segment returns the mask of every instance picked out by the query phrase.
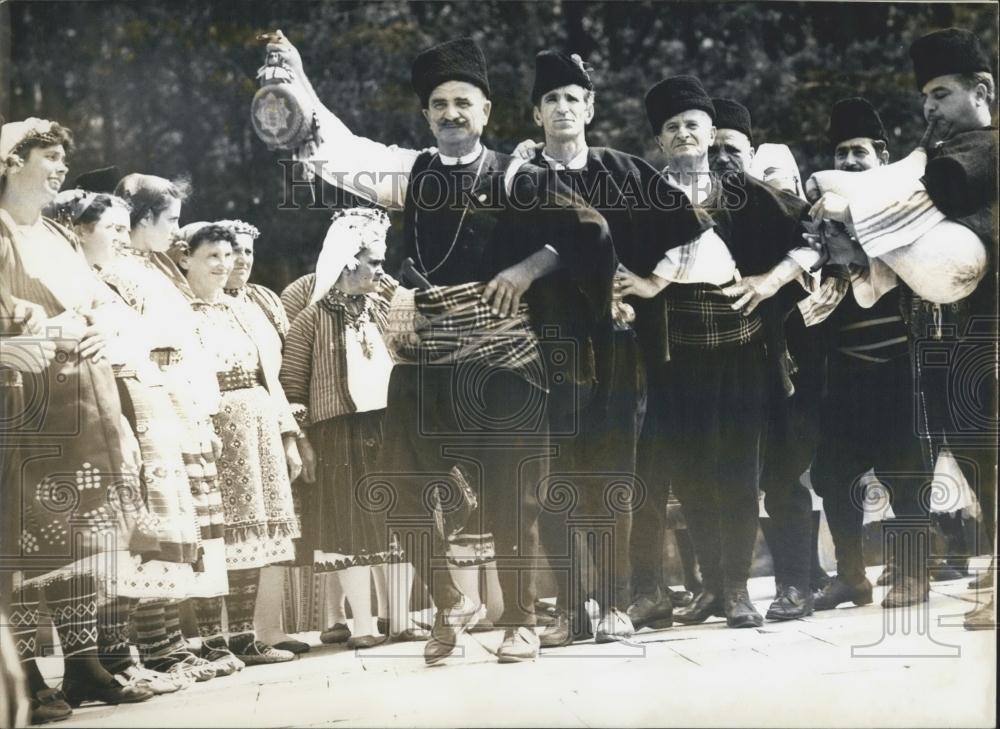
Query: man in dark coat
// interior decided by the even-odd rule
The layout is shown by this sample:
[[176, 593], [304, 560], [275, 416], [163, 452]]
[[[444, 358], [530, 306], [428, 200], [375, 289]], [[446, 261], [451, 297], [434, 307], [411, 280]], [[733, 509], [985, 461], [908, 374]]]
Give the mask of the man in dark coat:
[[[901, 312], [906, 323], [918, 405], [915, 424], [924, 450], [924, 468], [929, 474], [944, 444], [948, 446], [982, 505], [984, 530], [991, 553], [995, 553], [996, 466], [997, 460], [997, 229], [997, 130], [991, 123], [995, 100], [995, 85], [990, 63], [973, 34], [964, 29], [950, 28], [925, 35], [911, 44], [910, 53], [928, 127], [916, 153], [927, 156], [919, 187], [901, 178], [896, 184], [906, 186], [894, 204], [880, 212], [865, 211], [859, 225], [846, 198], [827, 191], [812, 208], [812, 217], [848, 226], [828, 229], [825, 247], [836, 259], [859, 267], [852, 283], [856, 291], [862, 285], [869, 300], [875, 300], [898, 283], [881, 258], [889, 251], [895, 255], [894, 263], [917, 283], [916, 275], [938, 284], [931, 290], [947, 305], [926, 300], [908, 285], [901, 286]], [[970, 258], [957, 258], [954, 249], [939, 252], [933, 263], [935, 270], [918, 270], [907, 267], [906, 258], [912, 251], [908, 231], [919, 230], [919, 220], [943, 220], [956, 232], [956, 224], [969, 230], [982, 242], [988, 261], [985, 273], [978, 282], [971, 277]], [[896, 563], [901, 572], [883, 603], [884, 607], [903, 607], [927, 600], [927, 564], [906, 570], [914, 555], [900, 554]], [[995, 627], [993, 599], [966, 615], [967, 629]], [[921, 208], [904, 203], [917, 198]], [[892, 246], [884, 245], [889, 233]], [[883, 245], [872, 246], [881, 236]], [[882, 272], [875, 276], [877, 261]]]
[[[396, 365], [390, 378], [383, 447], [377, 468], [396, 496], [388, 516], [389, 530], [399, 537], [420, 578], [430, 587], [438, 611], [424, 658], [430, 665], [453, 653], [459, 635], [477, 622], [486, 610], [456, 588], [443, 555], [429, 551], [430, 506], [444, 484], [461, 500], [474, 492], [480, 526], [448, 523], [471, 532], [493, 533], [505, 610], [498, 622], [506, 631], [497, 655], [500, 662], [532, 660], [538, 651], [532, 595], [530, 531], [537, 512], [535, 497], [544, 480], [549, 438], [544, 396], [549, 384], [538, 341], [550, 329], [585, 353], [609, 306], [614, 257], [605, 220], [571, 191], [537, 168], [483, 147], [479, 139], [491, 112], [490, 87], [483, 53], [470, 38], [442, 43], [418, 55], [411, 68], [412, 82], [438, 150], [418, 151], [389, 147], [353, 134], [320, 101], [306, 79], [297, 53], [285, 43], [272, 44], [311, 99], [318, 121], [317, 138], [296, 153], [332, 184], [385, 206], [404, 211], [403, 254], [413, 260], [418, 286], [434, 287], [416, 294], [417, 308], [437, 322], [421, 333], [417, 364]], [[583, 380], [591, 376], [584, 363], [575, 360], [558, 375]], [[444, 512], [457, 505], [446, 500]]]
[[617, 277], [623, 293], [651, 298], [663, 292], [666, 303], [670, 401], [675, 423], [663, 442], [672, 455], [672, 483], [680, 500], [702, 570], [704, 589], [687, 608], [673, 612], [677, 622], [699, 623], [714, 615], [725, 615], [729, 627], [759, 627], [763, 620], [748, 598], [747, 583], [757, 529], [759, 452], [768, 394], [779, 373], [774, 327], [765, 325], [778, 305], [773, 297], [790, 281], [803, 276], [818, 260], [802, 248], [799, 217], [806, 211], [801, 201], [740, 174], [715, 177], [709, 174], [708, 151], [715, 139], [714, 106], [696, 77], [678, 76], [657, 83], [646, 95], [646, 111], [654, 133], [667, 159], [667, 178], [713, 217], [716, 226], [693, 243], [668, 252], [647, 277], [621, 271]]
[[[951, 28], [924, 35], [911, 45], [910, 54], [927, 121], [934, 126], [923, 182], [933, 202], [949, 219], [968, 228], [980, 238], [987, 250], [990, 263], [986, 274], [971, 295], [946, 307], [925, 301], [906, 287], [902, 294], [904, 315], [909, 325], [917, 389], [927, 406], [919, 429], [928, 458], [928, 469], [946, 441], [978, 498], [982, 511], [983, 546], [988, 547], [992, 560], [986, 581], [992, 589], [992, 571], [995, 567], [996, 472], [997, 462], [997, 307], [998, 273], [997, 200], [998, 130], [992, 122], [996, 98], [992, 66], [974, 34], [964, 29]], [[967, 629], [995, 628], [993, 597], [965, 616]], [[943, 348], [954, 354], [947, 368], [926, 366], [928, 355]], [[967, 366], [972, 362], [993, 372], [993, 377], [975, 377]], [[955, 390], [955, 381], [965, 383], [965, 389]]]
[[[821, 391], [823, 363], [815, 332], [806, 333], [802, 315], [789, 300], [775, 310], [776, 317], [768, 324], [777, 329], [775, 336], [786, 343], [795, 372], [774, 383], [780, 386], [771, 391], [762, 454], [760, 487], [765, 493], [765, 508], [769, 518], [762, 524], [774, 566], [776, 596], [765, 615], [768, 620], [788, 620], [803, 617], [812, 613], [811, 570], [816, 549], [812, 526], [812, 500], [808, 490], [801, 485], [800, 478], [811, 462], [816, 443], [816, 421], [819, 395]], [[729, 98], [714, 98], [716, 138], [709, 150], [709, 167], [716, 174], [748, 174], [754, 156], [751, 113], [743, 104]], [[786, 380], [795, 389], [791, 395], [786, 391]]]
[[[602, 613], [594, 635], [598, 643], [627, 637], [653, 619], [669, 621], [671, 606], [666, 596], [651, 610], [630, 606], [630, 540], [633, 508], [663, 508], [666, 498], [648, 481], [635, 485], [637, 443], [646, 412], [646, 370], [642, 353], [663, 330], [663, 308], [633, 300], [637, 310], [616, 295], [594, 340], [596, 382], [554, 390], [549, 406], [553, 441], [560, 446], [560, 456], [554, 461], [551, 482], [564, 479], [574, 484], [579, 505], [570, 512], [543, 509], [539, 525], [541, 541], [551, 562], [570, 554], [576, 557], [557, 576], [557, 621], [541, 635], [542, 646], [564, 645], [589, 633], [589, 621], [583, 608], [585, 593], [569, 589], [578, 582], [581, 562], [589, 556], [595, 562], [596, 597]], [[690, 242], [712, 226], [709, 216], [695, 210], [683, 193], [670, 185], [661, 173], [642, 159], [612, 149], [587, 146], [586, 127], [594, 115], [594, 85], [580, 57], [547, 50], [537, 55], [535, 79], [531, 93], [535, 123], [545, 131], [545, 144], [532, 147], [531, 162], [546, 169], [586, 198], [607, 220], [618, 261], [631, 270], [648, 274], [668, 250]], [[600, 545], [607, 531], [613, 545], [610, 561], [602, 548], [591, 550], [587, 544]], [[573, 537], [582, 541], [582, 548], [570, 547]], [[660, 545], [650, 543], [640, 547], [650, 552]], [[622, 496], [633, 490], [635, 498]]]

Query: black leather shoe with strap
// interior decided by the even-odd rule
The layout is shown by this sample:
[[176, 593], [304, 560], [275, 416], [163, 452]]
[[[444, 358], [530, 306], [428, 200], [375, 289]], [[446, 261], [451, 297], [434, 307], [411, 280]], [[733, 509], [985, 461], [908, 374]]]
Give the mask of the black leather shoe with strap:
[[794, 586], [789, 585], [783, 587], [776, 598], [769, 607], [765, 616], [768, 621], [780, 621], [798, 619], [813, 614], [813, 598], [811, 593], [801, 591]]
[[830, 582], [814, 596], [814, 610], [818, 611], [833, 609], [846, 602], [851, 602], [858, 606], [871, 604], [873, 600], [871, 583], [865, 578], [858, 582], [851, 584], [838, 577]]
[[724, 596], [724, 608], [727, 625], [731, 628], [742, 628], [759, 627], [763, 625], [763, 619], [752, 603], [746, 588], [726, 589]]
[[722, 595], [708, 590], [704, 590], [693, 598], [691, 604], [673, 611], [673, 620], [678, 623], [685, 624], [696, 624], [705, 622], [710, 617], [725, 617]]

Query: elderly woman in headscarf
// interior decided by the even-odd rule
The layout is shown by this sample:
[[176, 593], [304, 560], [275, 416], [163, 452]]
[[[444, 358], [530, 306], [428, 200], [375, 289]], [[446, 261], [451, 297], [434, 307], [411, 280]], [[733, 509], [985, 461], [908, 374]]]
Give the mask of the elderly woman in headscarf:
[[388, 324], [389, 303], [399, 284], [382, 271], [389, 220], [384, 211], [368, 208], [355, 208], [336, 214], [329, 228], [317, 263], [315, 281], [308, 304], [294, 320], [286, 340], [281, 380], [316, 453], [316, 482], [303, 492], [303, 547], [313, 553], [316, 572], [336, 572], [352, 609], [354, 624], [349, 646], [362, 649], [384, 642], [372, 619], [370, 594], [373, 566], [388, 565], [389, 629], [396, 640], [426, 639], [427, 633], [415, 627], [408, 609], [413, 577], [412, 567], [402, 562], [397, 546], [388, 542], [384, 520], [363, 486], [382, 444], [382, 423], [393, 362], [383, 336]]
[[48, 564], [41, 574], [26, 574], [15, 597], [10, 623], [32, 697], [32, 720], [38, 722], [63, 718], [71, 712], [61, 693], [49, 689], [34, 662], [35, 634], [42, 595], [60, 636], [65, 665], [62, 691], [70, 704], [92, 699], [113, 703], [147, 700], [153, 691], [140, 685], [121, 685], [100, 663], [97, 653], [97, 602], [107, 599], [109, 573], [115, 554], [158, 552], [161, 546], [156, 534], [144, 524], [135, 497], [136, 474], [129, 470], [125, 453], [127, 446], [114, 375], [106, 357], [107, 341], [115, 332], [105, 313], [110, 296], [80, 254], [74, 234], [42, 215], [42, 208], [54, 199], [67, 174], [66, 154], [72, 142], [69, 130], [54, 122], [34, 118], [2, 126], [0, 138], [0, 335], [23, 334], [15, 312], [19, 302], [31, 302], [46, 320], [42, 331], [62, 330], [57, 346], [63, 353], [33, 377], [24, 373], [20, 387], [6, 387], [2, 395], [7, 406], [21, 407], [6, 421], [4, 439], [16, 450], [5, 456], [3, 479], [5, 494], [20, 516], [19, 553]]

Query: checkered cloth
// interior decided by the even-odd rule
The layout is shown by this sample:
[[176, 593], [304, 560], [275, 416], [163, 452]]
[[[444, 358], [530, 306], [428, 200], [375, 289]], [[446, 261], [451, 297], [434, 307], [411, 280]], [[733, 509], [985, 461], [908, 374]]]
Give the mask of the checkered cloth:
[[[544, 387], [537, 338], [531, 326], [527, 305], [522, 302], [516, 315], [506, 318], [497, 317], [480, 299], [486, 284], [474, 282], [452, 286], [441, 286], [414, 292], [413, 302], [420, 321], [415, 332], [416, 337], [408, 342], [401, 336], [391, 336], [397, 362], [433, 364], [485, 361], [498, 368], [512, 370], [533, 384]], [[390, 311], [390, 320], [397, 319]]]
[[693, 284], [682, 287], [668, 286], [668, 297], [666, 301], [668, 325], [668, 342], [673, 345], [679, 345], [714, 348], [730, 345], [741, 345], [750, 342], [762, 328], [762, 322], [756, 310], [749, 317], [731, 308], [733, 299], [724, 295], [720, 287], [707, 284]]

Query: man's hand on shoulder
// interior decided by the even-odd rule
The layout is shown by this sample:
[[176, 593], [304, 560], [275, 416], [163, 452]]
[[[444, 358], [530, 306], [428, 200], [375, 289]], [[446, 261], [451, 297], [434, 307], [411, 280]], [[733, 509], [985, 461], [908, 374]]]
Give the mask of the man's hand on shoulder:
[[517, 145], [513, 151], [512, 156], [520, 159], [527, 160], [533, 159], [537, 152], [544, 147], [544, 143], [540, 143], [530, 139], [526, 139]]

